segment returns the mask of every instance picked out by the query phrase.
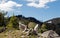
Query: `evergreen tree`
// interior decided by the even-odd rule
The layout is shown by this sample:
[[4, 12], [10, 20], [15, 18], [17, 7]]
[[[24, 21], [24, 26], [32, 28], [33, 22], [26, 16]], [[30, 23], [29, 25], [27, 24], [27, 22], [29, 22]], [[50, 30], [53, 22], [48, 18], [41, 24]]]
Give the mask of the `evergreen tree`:
[[0, 26], [6, 26], [5, 22], [6, 24], [6, 20], [4, 16], [8, 13], [6, 12], [7, 13], [1, 12], [0, 13]]
[[10, 19], [9, 24], [8, 22], [7, 28], [13, 28], [18, 29], [18, 18], [13, 15]]

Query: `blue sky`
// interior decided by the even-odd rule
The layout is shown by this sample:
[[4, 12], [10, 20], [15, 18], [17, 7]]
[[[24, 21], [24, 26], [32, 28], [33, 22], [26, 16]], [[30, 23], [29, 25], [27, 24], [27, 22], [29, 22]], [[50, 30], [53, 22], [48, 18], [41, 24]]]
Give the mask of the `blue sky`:
[[[7, 17], [8, 16], [14, 15], [13, 14], [14, 12], [15, 15], [19, 15], [20, 14], [26, 17], [33, 17], [37, 19], [37, 20], [44, 21], [54, 18], [60, 17], [60, 0], [44, 0], [46, 1], [42, 0], [2, 0], [0, 3], [0, 10], [7, 11], [8, 11]], [[6, 6], [5, 7], [5, 8], [2, 7]], [[2, 3], [1, 4], [1, 2], [2, 2]]]

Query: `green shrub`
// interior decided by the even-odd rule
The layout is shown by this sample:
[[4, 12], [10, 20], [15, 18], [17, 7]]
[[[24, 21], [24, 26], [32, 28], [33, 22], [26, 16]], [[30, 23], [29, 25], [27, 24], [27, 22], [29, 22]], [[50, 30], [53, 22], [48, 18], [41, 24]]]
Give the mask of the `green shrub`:
[[29, 22], [28, 27], [29, 28], [34, 28], [36, 24], [37, 23], [31, 22]]
[[45, 25], [47, 24], [42, 24], [41, 28], [37, 31], [41, 33], [42, 33], [48, 30], [47, 28], [49, 28]]

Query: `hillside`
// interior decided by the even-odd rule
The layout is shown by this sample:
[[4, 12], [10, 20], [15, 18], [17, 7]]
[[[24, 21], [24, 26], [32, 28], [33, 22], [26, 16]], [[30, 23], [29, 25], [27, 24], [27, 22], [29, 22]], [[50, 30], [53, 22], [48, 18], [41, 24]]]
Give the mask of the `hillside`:
[[[48, 20], [44, 22], [38, 20], [33, 17], [26, 17], [22, 15], [15, 15], [17, 16], [14, 15], [10, 17], [4, 17], [4, 14], [1, 13], [0, 16], [0, 37], [5, 38], [5, 37], [8, 38], [21, 38], [21, 36], [26, 38], [37, 38], [41, 36], [39, 35], [47, 31], [52, 30], [56, 32], [56, 33], [60, 35], [60, 16], [59, 18], [55, 18]], [[25, 35], [26, 35], [26, 36], [25, 37]], [[36, 36], [37, 37], [35, 37], [35, 36]]]
[[45, 25], [47, 25], [49, 30], [53, 30], [56, 31], [60, 36], [60, 18], [52, 18], [54, 19], [50, 19], [50, 20], [43, 22], [47, 24]]

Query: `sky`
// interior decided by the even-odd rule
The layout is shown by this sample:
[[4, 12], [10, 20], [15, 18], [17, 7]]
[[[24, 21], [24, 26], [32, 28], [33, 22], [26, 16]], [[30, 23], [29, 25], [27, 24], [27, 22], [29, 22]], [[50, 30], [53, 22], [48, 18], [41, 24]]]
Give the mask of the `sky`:
[[46, 21], [50, 19], [60, 17], [60, 0], [0, 0], [0, 10], [3, 11], [7, 11], [8, 12], [7, 16], [12, 16], [14, 12], [14, 15], [22, 15], [26, 17], [33, 17], [40, 21]]

